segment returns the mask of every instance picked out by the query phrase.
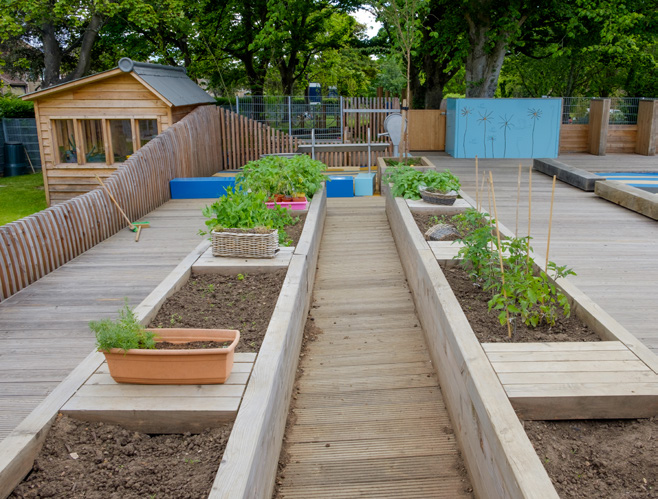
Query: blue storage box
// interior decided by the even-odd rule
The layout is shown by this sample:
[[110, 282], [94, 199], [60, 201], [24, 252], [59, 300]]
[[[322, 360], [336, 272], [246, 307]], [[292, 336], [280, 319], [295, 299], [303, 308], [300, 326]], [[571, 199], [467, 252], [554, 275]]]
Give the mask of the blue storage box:
[[329, 180], [326, 184], [327, 197], [354, 197], [353, 177], [349, 176], [338, 176], [330, 175]]
[[176, 178], [170, 181], [171, 199], [193, 199], [216, 198], [220, 197], [226, 194], [226, 187], [235, 187], [235, 177], [206, 177], [202, 178]]
[[374, 193], [375, 173], [358, 173], [354, 181], [354, 188], [356, 196], [372, 196]]

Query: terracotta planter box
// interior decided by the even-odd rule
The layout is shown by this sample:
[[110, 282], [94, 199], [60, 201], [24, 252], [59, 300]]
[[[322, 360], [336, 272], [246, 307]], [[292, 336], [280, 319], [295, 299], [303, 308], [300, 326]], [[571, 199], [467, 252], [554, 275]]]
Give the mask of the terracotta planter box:
[[194, 329], [147, 329], [157, 335], [156, 341], [167, 341], [173, 343], [183, 343], [201, 341], [232, 342], [227, 348], [189, 349], [169, 349], [165, 350], [153, 349], [132, 349], [125, 351], [116, 348], [104, 353], [111, 376], [117, 383], [150, 384], [170, 384], [174, 385], [195, 384], [223, 384], [229, 376], [233, 367], [234, 351], [240, 336], [238, 330]]

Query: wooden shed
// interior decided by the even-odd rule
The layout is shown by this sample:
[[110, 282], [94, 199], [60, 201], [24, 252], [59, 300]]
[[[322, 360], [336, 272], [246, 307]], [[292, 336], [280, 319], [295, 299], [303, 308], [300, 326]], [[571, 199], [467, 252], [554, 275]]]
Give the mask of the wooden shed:
[[150, 140], [200, 105], [214, 104], [215, 100], [188, 77], [183, 68], [136, 62], [122, 57], [117, 68], [55, 86], [23, 96], [24, 100], [33, 100], [39, 135], [39, 142], [47, 200], [50, 205], [66, 200], [98, 187], [94, 174], [106, 178], [131, 155]]

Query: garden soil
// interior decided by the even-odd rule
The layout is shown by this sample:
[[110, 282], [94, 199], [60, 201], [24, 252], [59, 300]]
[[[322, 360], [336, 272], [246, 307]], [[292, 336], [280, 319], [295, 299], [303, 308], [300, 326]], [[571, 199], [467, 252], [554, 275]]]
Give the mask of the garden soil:
[[278, 298], [287, 270], [282, 269], [269, 273], [251, 274], [247, 273], [226, 276], [211, 274], [193, 274], [185, 285], [165, 302], [149, 327], [178, 328], [198, 328], [239, 329], [241, 337], [235, 352], [258, 352], [263, 340]]
[[[419, 229], [424, 236], [427, 231], [431, 228], [439, 223], [449, 225], [454, 227], [450, 217], [438, 216], [434, 214], [420, 213], [412, 213], [414, 219]], [[449, 241], [458, 239], [459, 236], [455, 235], [450, 237], [443, 239]]]
[[561, 498], [624, 498], [633, 499], [658, 498], [658, 421], [654, 418], [639, 420], [592, 420], [586, 421], [524, 422], [525, 429]]
[[167, 435], [150, 435], [126, 430], [119, 426], [101, 423], [84, 423], [59, 414], [51, 429], [30, 473], [9, 497], [13, 499], [22, 498], [43, 498], [134, 499], [147, 497], [170, 498], [206, 498], [210, 491], [232, 428], [232, 423], [197, 434]]

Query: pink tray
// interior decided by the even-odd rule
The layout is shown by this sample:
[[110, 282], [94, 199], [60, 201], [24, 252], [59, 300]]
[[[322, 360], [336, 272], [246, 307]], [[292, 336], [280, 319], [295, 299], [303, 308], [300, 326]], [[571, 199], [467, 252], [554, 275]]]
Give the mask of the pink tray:
[[292, 210], [303, 210], [307, 209], [308, 205], [308, 200], [301, 202], [286, 201], [284, 202], [267, 202], [266, 205], [270, 209], [274, 207], [275, 204], [286, 208], [290, 208]]

